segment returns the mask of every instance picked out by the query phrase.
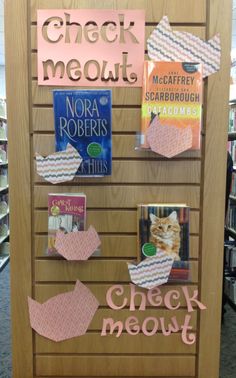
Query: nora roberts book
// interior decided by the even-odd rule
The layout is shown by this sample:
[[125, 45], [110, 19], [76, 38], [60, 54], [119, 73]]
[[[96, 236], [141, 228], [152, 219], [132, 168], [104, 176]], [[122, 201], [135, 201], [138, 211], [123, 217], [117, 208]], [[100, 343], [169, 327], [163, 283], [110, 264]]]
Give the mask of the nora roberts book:
[[65, 150], [68, 142], [77, 149], [83, 160], [77, 172], [76, 176], [102, 176], [111, 175], [112, 167], [112, 131], [111, 108], [111, 90], [53, 90], [54, 119], [55, 133], [56, 151], [60, 151]]
[[190, 210], [189, 207], [184, 204], [140, 204], [137, 209], [138, 215], [138, 261], [144, 260], [145, 258], [157, 255], [159, 250], [166, 252], [174, 257], [174, 263], [170, 275], [169, 280], [174, 280], [187, 281], [189, 278], [189, 214]]
[[65, 233], [77, 231], [84, 231], [86, 223], [86, 195], [82, 193], [75, 193], [55, 194], [49, 193], [48, 196], [48, 254], [51, 255], [57, 254], [57, 251], [55, 247], [55, 241], [56, 233], [59, 229], [64, 231]]
[[174, 126], [183, 128], [191, 126], [193, 138], [192, 150], [200, 149], [201, 114], [202, 112], [202, 65], [198, 63], [164, 62], [145, 61], [144, 66], [142, 101], [141, 131], [140, 148], [150, 148], [146, 139], [146, 132], [152, 120], [152, 114], [159, 115], [160, 121], [162, 125]]

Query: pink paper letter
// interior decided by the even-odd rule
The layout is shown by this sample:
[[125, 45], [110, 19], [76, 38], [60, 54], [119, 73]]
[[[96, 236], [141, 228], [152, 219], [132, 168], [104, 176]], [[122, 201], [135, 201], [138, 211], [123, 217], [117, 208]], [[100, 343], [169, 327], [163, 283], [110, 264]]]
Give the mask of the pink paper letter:
[[123, 329], [123, 325], [122, 321], [120, 321], [114, 322], [114, 319], [110, 318], [106, 318], [108, 319], [103, 319], [103, 325], [102, 329], [101, 336], [106, 336], [107, 334], [107, 327], [111, 328], [110, 329], [110, 334], [114, 333], [115, 328], [118, 328], [116, 336], [117, 338], [120, 337], [121, 334]]
[[164, 302], [166, 307], [171, 310], [174, 310], [179, 308], [180, 306], [180, 302], [178, 302], [176, 306], [173, 306], [171, 303], [171, 295], [175, 301], [176, 300], [180, 298], [180, 293], [176, 290], [171, 290], [167, 292], [164, 298]]
[[132, 284], [130, 284], [130, 311], [135, 311], [135, 297], [140, 296], [141, 296], [141, 303], [139, 309], [140, 311], [144, 311], [146, 307], [146, 294], [143, 292], [136, 292], [136, 286]]
[[110, 287], [107, 292], [106, 296], [106, 300], [109, 307], [115, 310], [117, 310], [121, 309], [126, 306], [127, 302], [127, 298], [124, 298], [122, 305], [120, 306], [115, 305], [112, 299], [112, 296], [113, 290], [117, 296], [120, 296], [124, 294], [124, 289], [122, 285], [115, 285], [111, 287]]
[[173, 332], [178, 332], [179, 330], [179, 326], [176, 318], [175, 316], [171, 318], [172, 324], [170, 322], [168, 325], [167, 329], [166, 329], [164, 321], [165, 321], [164, 317], [160, 317], [160, 319], [161, 329], [164, 336], [168, 336]]
[[199, 301], [197, 299], [198, 294], [198, 290], [194, 290], [193, 297], [192, 295], [191, 299], [188, 290], [189, 289], [185, 286], [182, 286], [182, 290], [184, 294], [186, 300], [188, 311], [189, 312], [195, 311], [194, 310], [194, 309], [191, 302], [192, 302], [196, 303], [199, 308], [199, 309], [203, 310], [206, 309], [206, 306]]
[[155, 287], [155, 288], [148, 290], [147, 294], [147, 298], [150, 304], [153, 306], [157, 307], [161, 305], [162, 304], [162, 300], [161, 291], [158, 287]]
[[133, 316], [131, 316], [127, 318], [125, 322], [125, 327], [127, 331], [130, 335], [135, 335], [139, 333], [140, 332], [140, 328], [139, 323], [137, 318]]
[[182, 339], [184, 343], [189, 345], [194, 344], [196, 339], [196, 335], [194, 333], [190, 333], [188, 336], [188, 330], [192, 330], [193, 327], [189, 325], [191, 317], [191, 315], [186, 315], [185, 318], [184, 324], [185, 325], [181, 326], [182, 330]]
[[[142, 329], [143, 333], [147, 336], [151, 336], [155, 334], [157, 332], [158, 328], [158, 320], [154, 317], [147, 317], [144, 321], [142, 325]], [[152, 330], [150, 331], [148, 331], [147, 327], [147, 323], [150, 321], [152, 321], [154, 324], [154, 326]]]

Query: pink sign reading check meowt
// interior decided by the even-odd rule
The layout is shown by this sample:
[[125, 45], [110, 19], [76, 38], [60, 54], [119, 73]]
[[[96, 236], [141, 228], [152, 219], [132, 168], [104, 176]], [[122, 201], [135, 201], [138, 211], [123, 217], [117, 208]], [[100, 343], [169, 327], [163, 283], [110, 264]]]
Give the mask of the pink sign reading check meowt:
[[126, 86], [141, 87], [144, 57], [145, 14], [143, 10], [106, 10], [50, 9], [50, 10], [37, 10], [38, 67], [38, 85], [86, 86]]

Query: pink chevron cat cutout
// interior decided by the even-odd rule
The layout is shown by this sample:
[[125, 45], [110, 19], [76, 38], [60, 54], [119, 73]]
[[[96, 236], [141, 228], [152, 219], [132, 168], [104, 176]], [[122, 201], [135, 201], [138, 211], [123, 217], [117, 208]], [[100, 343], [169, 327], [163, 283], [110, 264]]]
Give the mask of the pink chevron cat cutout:
[[100, 246], [101, 242], [97, 233], [94, 227], [91, 225], [87, 231], [81, 231], [71, 232], [66, 234], [62, 231], [58, 230], [56, 236], [55, 247], [59, 254], [68, 260], [78, 261], [79, 260], [87, 260], [96, 250]]
[[98, 308], [99, 303], [95, 297], [88, 288], [79, 281], [77, 281], [73, 291], [57, 295], [51, 298], [42, 304], [28, 297], [29, 314], [31, 327], [40, 335], [57, 342], [83, 335], [85, 334]]
[[54, 184], [70, 181], [73, 179], [82, 161], [82, 158], [77, 150], [73, 146], [68, 143], [66, 149], [66, 150], [54, 153], [44, 158], [36, 152], [36, 163], [37, 173], [46, 180]]
[[158, 117], [159, 116], [155, 116], [149, 127], [147, 131], [147, 141], [150, 146], [151, 150], [155, 152], [168, 158], [175, 156], [191, 148], [192, 146], [192, 131], [191, 127], [183, 128], [179, 128], [175, 126], [162, 125]]
[[140, 287], [151, 289], [156, 286], [159, 286], [167, 282], [169, 277], [174, 260], [174, 257], [171, 255], [159, 250], [156, 255], [145, 259], [137, 265], [132, 264], [128, 263], [128, 268], [131, 280], [135, 284]]
[[187, 62], [202, 63], [203, 67], [203, 77], [206, 77], [214, 73], [220, 69], [221, 48], [220, 43], [220, 37], [218, 33], [211, 39], [207, 41], [204, 41], [198, 37], [188, 32], [173, 31], [169, 23], [168, 17], [164, 16], [149, 37], [147, 41], [148, 53], [149, 58], [156, 61], [166, 61]]

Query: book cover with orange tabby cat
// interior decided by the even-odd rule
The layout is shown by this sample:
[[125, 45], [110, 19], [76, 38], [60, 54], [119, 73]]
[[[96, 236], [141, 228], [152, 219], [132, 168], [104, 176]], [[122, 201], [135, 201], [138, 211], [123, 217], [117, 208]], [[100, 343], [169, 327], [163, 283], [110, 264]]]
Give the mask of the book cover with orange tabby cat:
[[141, 127], [140, 148], [150, 148], [146, 138], [146, 133], [154, 114], [159, 115], [160, 121], [162, 125], [174, 126], [182, 129], [191, 126], [193, 140], [191, 149], [195, 150], [200, 149], [201, 115], [202, 113], [202, 90], [203, 86], [202, 77], [202, 68], [201, 64], [195, 63], [171, 62], [166, 62], [144, 61], [143, 89], [142, 94], [142, 112]]
[[142, 204], [138, 205], [138, 260], [139, 262], [149, 257], [156, 256], [161, 252], [164, 252], [174, 258], [173, 266], [170, 275], [169, 280], [180, 280], [184, 281], [189, 279], [189, 218], [190, 208], [184, 204], [163, 204]]

